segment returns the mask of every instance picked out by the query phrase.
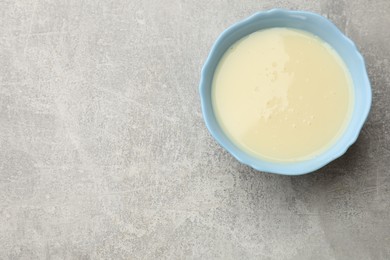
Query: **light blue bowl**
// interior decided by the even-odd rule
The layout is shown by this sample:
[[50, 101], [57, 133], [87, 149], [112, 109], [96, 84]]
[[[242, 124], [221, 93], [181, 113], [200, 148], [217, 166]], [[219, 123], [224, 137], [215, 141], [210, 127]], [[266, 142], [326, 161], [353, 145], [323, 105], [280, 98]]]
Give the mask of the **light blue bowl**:
[[[349, 147], [355, 142], [370, 110], [372, 93], [363, 58], [352, 41], [343, 34], [335, 25], [325, 18], [317, 14], [300, 11], [293, 11], [273, 9], [269, 11], [256, 13], [248, 18], [235, 24], [223, 32], [214, 44], [204, 65], [201, 73], [200, 90], [203, 116], [207, 127], [212, 135], [218, 142], [223, 147], [235, 157], [239, 161], [250, 166], [256, 170], [273, 173], [288, 175], [300, 175], [315, 171], [344, 154]], [[333, 47], [345, 62], [352, 76], [354, 88], [354, 106], [351, 119], [345, 131], [335, 144], [321, 154], [309, 160], [297, 162], [279, 163], [260, 159], [250, 155], [239, 148], [228, 138], [220, 127], [214, 115], [211, 98], [212, 82], [215, 69], [224, 53], [230, 46], [243, 37], [256, 31], [273, 27], [285, 27], [298, 29], [306, 31], [318, 36]]]

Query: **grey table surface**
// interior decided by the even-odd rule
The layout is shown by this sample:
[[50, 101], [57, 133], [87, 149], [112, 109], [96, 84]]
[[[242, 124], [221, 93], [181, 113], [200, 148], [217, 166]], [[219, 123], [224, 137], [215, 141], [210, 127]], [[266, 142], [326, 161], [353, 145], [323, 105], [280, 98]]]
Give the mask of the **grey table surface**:
[[[208, 1], [204, 0], [134, 1], [96, 1], [92, 0], [48, 1], [39, 0], [25, 1], [2, 0], [0, 7], [0, 259], [390, 259], [390, 43], [390, 0], [320, 1]], [[209, 134], [202, 119], [198, 89], [201, 68], [215, 39], [226, 27], [256, 12], [275, 7], [313, 11], [326, 16], [355, 41], [365, 58], [373, 90], [372, 110], [358, 140], [344, 156], [313, 174], [296, 177], [290, 177], [259, 173], [238, 162], [218, 145]]]

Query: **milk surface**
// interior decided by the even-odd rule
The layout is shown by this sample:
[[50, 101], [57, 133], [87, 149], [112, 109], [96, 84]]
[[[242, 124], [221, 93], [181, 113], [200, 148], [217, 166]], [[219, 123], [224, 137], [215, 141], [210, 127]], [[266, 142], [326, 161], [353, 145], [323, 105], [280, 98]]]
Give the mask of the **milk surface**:
[[304, 31], [284, 28], [274, 28], [255, 32], [237, 42], [224, 54], [217, 67], [214, 75], [212, 89], [212, 100], [214, 112], [219, 123], [226, 135], [239, 147], [245, 151], [257, 157], [273, 161], [299, 161], [309, 159], [323, 151], [335, 142], [342, 133], [350, 119], [353, 102], [353, 91], [351, 77], [344, 63], [337, 53], [327, 44], [317, 37]]

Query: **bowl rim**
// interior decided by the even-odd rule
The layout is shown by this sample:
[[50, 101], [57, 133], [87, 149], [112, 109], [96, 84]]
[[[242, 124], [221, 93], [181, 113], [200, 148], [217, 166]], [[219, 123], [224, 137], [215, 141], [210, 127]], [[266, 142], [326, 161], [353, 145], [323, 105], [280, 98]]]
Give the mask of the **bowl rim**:
[[[372, 97], [371, 85], [368, 77], [364, 59], [353, 41], [345, 35], [328, 19], [316, 13], [305, 11], [297, 11], [282, 9], [270, 9], [270, 10], [258, 12], [232, 25], [222, 32], [214, 43], [202, 68], [199, 89], [201, 101], [202, 114], [207, 128], [216, 141], [235, 158], [240, 162], [249, 166], [259, 171], [284, 175], [301, 175], [313, 172], [323, 167], [329, 163], [343, 155], [352, 144], [355, 143], [364, 124], [368, 116], [371, 107]], [[207, 75], [210, 69], [215, 70], [220, 58], [218, 58], [217, 51], [224, 40], [231, 34], [260, 19], [266, 19], [275, 15], [284, 16], [295, 19], [309, 18], [319, 20], [322, 26], [328, 26], [327, 30], [332, 30], [339, 39], [351, 49], [357, 58], [364, 82], [362, 83], [364, 94], [361, 101], [364, 105], [362, 109], [361, 114], [357, 120], [355, 128], [344, 133], [336, 142], [337, 143], [344, 141], [344, 146], [335, 148], [335, 144], [318, 155], [310, 159], [296, 162], [274, 162], [255, 157], [245, 152], [234, 144], [226, 135], [218, 123], [214, 115], [211, 102], [206, 102], [206, 98], [209, 94], [207, 80], [210, 76]], [[218, 61], [214, 67], [212, 64], [217, 57]], [[356, 108], [354, 104], [353, 114]], [[213, 70], [211, 77], [215, 74]], [[215, 126], [219, 127], [220, 129], [215, 129]], [[218, 133], [218, 130], [223, 134]]]

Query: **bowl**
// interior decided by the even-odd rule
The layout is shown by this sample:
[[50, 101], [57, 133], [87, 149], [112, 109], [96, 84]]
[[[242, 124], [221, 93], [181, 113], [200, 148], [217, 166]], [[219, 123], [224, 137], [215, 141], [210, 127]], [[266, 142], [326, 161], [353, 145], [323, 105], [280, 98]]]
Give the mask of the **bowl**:
[[[200, 84], [200, 91], [202, 111], [205, 122], [208, 129], [217, 142], [239, 161], [259, 171], [287, 175], [299, 175], [312, 172], [324, 166], [344, 154], [349, 147], [356, 141], [360, 131], [368, 115], [370, 109], [372, 96], [370, 83], [366, 71], [364, 60], [354, 43], [348, 38], [331, 22], [322, 16], [314, 13], [302, 11], [294, 11], [278, 9], [271, 10], [257, 13], [233, 25], [227, 29], [218, 37], [211, 50], [202, 69]], [[354, 92], [354, 104], [350, 120], [345, 130], [335, 143], [319, 155], [305, 161], [291, 162], [274, 162], [261, 159], [253, 156], [245, 152], [233, 143], [226, 135], [219, 125], [213, 112], [211, 93], [214, 72], [221, 58], [231, 45], [243, 37], [256, 31], [276, 27], [281, 27], [299, 29], [314, 34], [330, 45], [338, 53], [345, 63], [352, 77]]]

